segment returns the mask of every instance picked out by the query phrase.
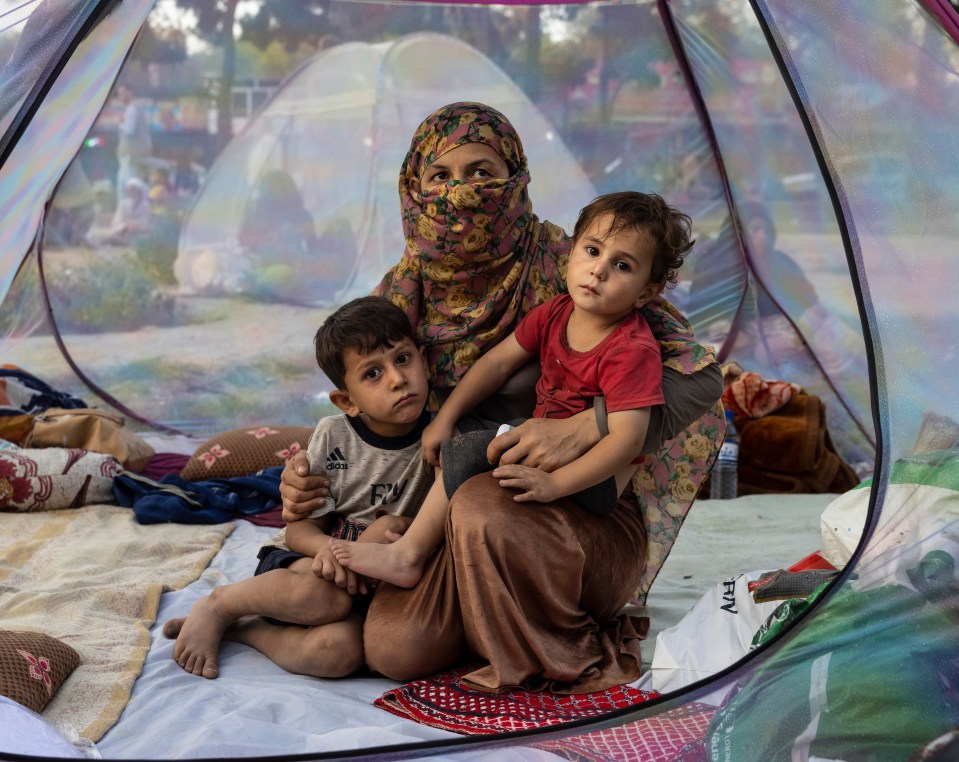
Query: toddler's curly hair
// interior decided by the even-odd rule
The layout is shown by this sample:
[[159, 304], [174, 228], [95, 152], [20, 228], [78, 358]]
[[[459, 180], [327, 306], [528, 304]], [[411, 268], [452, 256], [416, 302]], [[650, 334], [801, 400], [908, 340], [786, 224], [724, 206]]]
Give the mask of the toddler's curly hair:
[[670, 206], [658, 194], [633, 191], [623, 191], [606, 194], [596, 198], [581, 210], [573, 231], [574, 240], [578, 239], [598, 217], [608, 213], [614, 217], [606, 236], [628, 228], [645, 230], [656, 244], [656, 253], [652, 266], [651, 281], [670, 288], [676, 284], [678, 271], [695, 242], [692, 238], [692, 221], [688, 215]]

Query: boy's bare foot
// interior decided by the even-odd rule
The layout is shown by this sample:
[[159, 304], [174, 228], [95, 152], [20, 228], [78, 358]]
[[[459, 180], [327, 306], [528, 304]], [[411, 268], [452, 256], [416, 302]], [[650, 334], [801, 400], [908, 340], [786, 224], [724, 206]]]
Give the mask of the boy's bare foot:
[[422, 577], [426, 559], [416, 557], [413, 553], [405, 552], [402, 543], [385, 544], [377, 543], [362, 543], [336, 539], [330, 543], [334, 557], [342, 566], [362, 575], [394, 584], [400, 587], [413, 588]]
[[220, 644], [227, 629], [232, 623], [219, 614], [209, 596], [196, 601], [187, 617], [168, 620], [163, 627], [164, 636], [177, 639], [174, 648], [174, 659], [186, 672], [212, 680], [218, 676], [218, 656]]

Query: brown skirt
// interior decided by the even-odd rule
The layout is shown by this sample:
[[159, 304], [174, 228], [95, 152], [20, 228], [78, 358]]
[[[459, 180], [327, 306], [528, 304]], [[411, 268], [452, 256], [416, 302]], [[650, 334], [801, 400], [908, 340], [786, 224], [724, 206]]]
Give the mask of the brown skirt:
[[444, 544], [435, 552], [420, 583], [413, 590], [382, 584], [374, 596], [365, 624], [364, 639], [367, 665], [375, 671], [400, 682], [420, 678], [472, 659], [486, 663], [463, 679], [471, 687], [496, 692], [517, 688], [572, 693], [595, 691], [636, 680], [641, 672], [639, 641], [646, 630], [641, 623], [620, 613], [633, 594], [645, 564], [646, 538], [644, 524], [630, 492], [607, 517], [591, 515], [566, 499], [550, 504], [513, 502], [514, 491], [501, 488], [488, 472], [468, 480], [453, 496]]

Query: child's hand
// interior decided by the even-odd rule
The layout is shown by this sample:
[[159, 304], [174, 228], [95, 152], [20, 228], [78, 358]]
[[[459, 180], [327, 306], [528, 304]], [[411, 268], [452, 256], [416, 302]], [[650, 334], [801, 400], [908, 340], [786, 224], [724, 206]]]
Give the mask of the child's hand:
[[440, 448], [442, 444], [453, 436], [455, 432], [454, 426], [444, 423], [441, 418], [437, 418], [425, 428], [421, 439], [424, 456], [429, 464], [435, 467], [440, 465]]
[[312, 571], [316, 576], [332, 582], [338, 587], [345, 589], [351, 596], [359, 593], [366, 594], [368, 590], [365, 579], [360, 577], [353, 572], [341, 566], [335, 558], [328, 543], [320, 548], [313, 560]]
[[520, 490], [520, 494], [516, 495], [513, 499], [518, 502], [532, 501], [543, 502], [550, 502], [564, 496], [556, 486], [553, 475], [539, 469], [516, 464], [499, 466], [492, 471], [492, 475], [498, 479], [501, 487]]

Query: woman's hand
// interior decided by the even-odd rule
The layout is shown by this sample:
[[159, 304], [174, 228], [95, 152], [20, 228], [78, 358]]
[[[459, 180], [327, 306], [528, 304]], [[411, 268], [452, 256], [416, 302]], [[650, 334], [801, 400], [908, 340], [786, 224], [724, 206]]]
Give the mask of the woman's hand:
[[575, 460], [588, 450], [600, 439], [595, 420], [595, 414], [591, 408], [567, 419], [528, 419], [520, 425], [494, 438], [488, 447], [487, 454], [489, 462], [501, 465], [520, 464], [550, 472]]
[[323, 507], [328, 493], [329, 480], [323, 476], [310, 476], [309, 460], [306, 453], [301, 451], [287, 461], [281, 474], [280, 492], [283, 505], [282, 518], [288, 522], [298, 521], [307, 517], [312, 511]]

